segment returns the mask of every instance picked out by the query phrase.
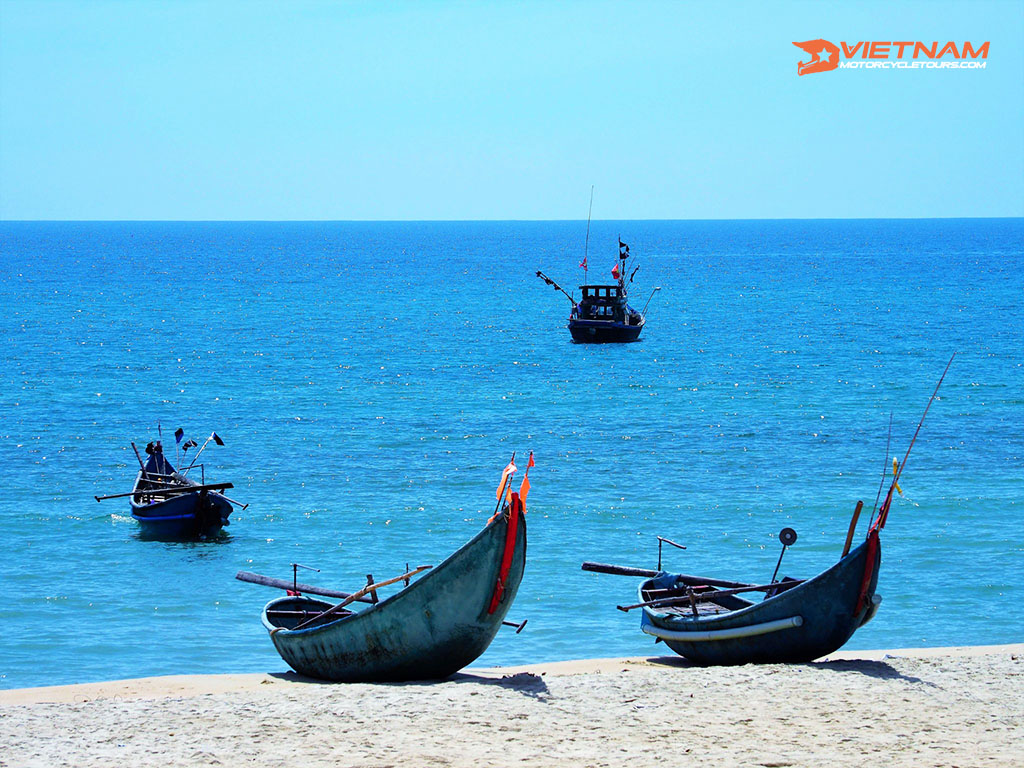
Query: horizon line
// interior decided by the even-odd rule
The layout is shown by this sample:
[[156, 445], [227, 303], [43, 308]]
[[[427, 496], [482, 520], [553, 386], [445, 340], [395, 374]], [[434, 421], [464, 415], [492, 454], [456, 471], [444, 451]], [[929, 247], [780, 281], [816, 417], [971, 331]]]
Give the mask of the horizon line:
[[[272, 224], [289, 223], [556, 223], [585, 221], [581, 219], [565, 219], [561, 218], [539, 219], [514, 218], [506, 219], [473, 218], [469, 219], [446, 218], [428, 219], [261, 219], [254, 218], [230, 219], [119, 219], [57, 219], [41, 218], [11, 219], [0, 217], [0, 224], [39, 223], [264, 223]], [[969, 220], [1013, 220], [1024, 219], [1024, 213], [1019, 215], [991, 216], [926, 216], [880, 217], [861, 216], [853, 217], [766, 217], [744, 218], [621, 218], [593, 219], [594, 222], [726, 222], [785, 221], [946, 221]]]

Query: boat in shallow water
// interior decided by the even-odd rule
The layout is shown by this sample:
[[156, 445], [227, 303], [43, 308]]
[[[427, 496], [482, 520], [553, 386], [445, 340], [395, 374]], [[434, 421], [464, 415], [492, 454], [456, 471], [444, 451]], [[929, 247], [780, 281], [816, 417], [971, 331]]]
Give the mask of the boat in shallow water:
[[[135, 443], [131, 443], [140, 467], [131, 492], [94, 497], [99, 501], [128, 497], [132, 516], [140, 525], [142, 537], [170, 541], [194, 539], [213, 535], [228, 524], [233, 505], [247, 508], [222, 494], [234, 486], [230, 483], [205, 483], [204, 466], [197, 463], [197, 459], [211, 441], [223, 446], [223, 440], [213, 432], [193, 456], [190, 464], [178, 471], [164, 454], [161, 441], [150, 442], [146, 447], [147, 459], [144, 463]], [[188, 440], [182, 445], [183, 429], [175, 431], [176, 445], [181, 446], [186, 456], [189, 448], [199, 445], [193, 440]], [[203, 480], [198, 482], [187, 476], [188, 472], [197, 467]]]
[[170, 540], [195, 538], [214, 534], [229, 524], [229, 517], [232, 511], [232, 503], [219, 492], [234, 487], [231, 483], [197, 483], [182, 472], [177, 471], [163, 453], [161, 445], [159, 441], [146, 448], [149, 455], [144, 467], [140, 468], [129, 500], [132, 517], [140, 523], [144, 537]]

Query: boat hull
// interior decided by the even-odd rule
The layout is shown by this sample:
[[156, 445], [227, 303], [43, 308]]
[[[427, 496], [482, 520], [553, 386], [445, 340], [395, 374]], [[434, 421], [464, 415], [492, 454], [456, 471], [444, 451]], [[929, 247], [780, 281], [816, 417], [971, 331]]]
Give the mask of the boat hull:
[[443, 679], [473, 662], [489, 647], [516, 595], [525, 568], [526, 546], [526, 518], [520, 514], [504, 594], [493, 613], [488, 613], [502, 561], [509, 523], [504, 514], [487, 525], [477, 536], [436, 567], [398, 593], [366, 609], [321, 626], [298, 630], [282, 628], [267, 617], [271, 611], [301, 609], [303, 604], [314, 609], [328, 605], [308, 598], [284, 597], [270, 602], [264, 609], [262, 618], [280, 655], [297, 673], [334, 682], [377, 682]]
[[228, 501], [218, 494], [211, 492], [197, 492], [185, 493], [168, 500], [145, 505], [131, 503], [131, 516], [140, 523], [143, 537], [164, 540], [190, 539], [214, 534], [228, 524], [232, 506]]
[[[869, 540], [856, 548], [834, 566], [819, 575], [766, 600], [730, 612], [696, 617], [667, 613], [658, 608], [644, 607], [641, 630], [662, 639], [677, 654], [701, 665], [728, 665], [754, 663], [808, 662], [833, 652], [843, 646], [860, 626], [872, 618], [880, 601], [875, 593], [880, 562], [880, 547], [876, 538], [873, 546]], [[677, 575], [663, 573], [641, 585], [641, 602], [644, 590], [678, 586]]]
[[635, 325], [627, 325], [617, 322], [586, 320], [574, 320], [569, 321], [568, 325], [573, 341], [577, 343], [625, 343], [637, 341], [643, 328], [643, 324]]

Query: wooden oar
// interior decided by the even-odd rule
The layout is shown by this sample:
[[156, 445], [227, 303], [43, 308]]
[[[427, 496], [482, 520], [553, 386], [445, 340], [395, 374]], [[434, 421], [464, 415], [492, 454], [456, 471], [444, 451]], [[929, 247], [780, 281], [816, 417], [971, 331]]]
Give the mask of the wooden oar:
[[144, 462], [142, 460], [137, 448], [133, 442], [131, 442], [131, 445], [139, 463], [140, 467], [143, 477], [146, 477], [147, 475]]
[[[134, 496], [141, 495], [149, 491], [132, 491], [132, 492], [101, 496], [93, 496], [98, 502], [103, 500], [115, 498], [121, 498], [129, 496]], [[148, 482], [155, 483], [160, 483], [164, 481], [152, 480], [148, 480]], [[178, 488], [182, 486], [174, 486]]]
[[[592, 562], [587, 561], [582, 564], [582, 570], [608, 574], [650, 578], [657, 576], [659, 572], [645, 569]], [[751, 585], [747, 583], [681, 574], [677, 574], [677, 578], [684, 583], [729, 588], [747, 587]]]
[[[219, 494], [227, 501], [243, 510], [247, 509], [250, 504], [244, 504], [223, 494]], [[153, 480], [153, 478], [167, 478], [172, 479], [176, 477], [175, 475], [170, 475], [154, 473], [146, 473], [151, 482], [161, 482], [158, 480]]]
[[[431, 564], [419, 567], [400, 576], [367, 586], [327, 610], [296, 626], [293, 630], [299, 630], [319, 620], [336, 613], [351, 603], [378, 589], [412, 577], [425, 570], [432, 568]], [[278, 631], [282, 628], [276, 628], [273, 632]]]
[[[292, 580], [284, 580], [244, 571], [239, 571], [235, 578], [242, 581], [270, 587], [299, 592], [307, 594], [313, 594], [340, 599], [345, 599], [351, 597], [351, 593], [344, 592], [302, 583]], [[372, 603], [371, 599], [363, 597], [356, 601], [364, 603]]]
[[218, 495], [220, 495], [226, 500], [232, 504], [244, 510], [250, 505], [248, 504], [242, 504], [239, 502], [228, 497], [222, 493]]
[[235, 487], [231, 482], [222, 483], [202, 484], [161, 488], [136, 492], [136, 495], [162, 495], [186, 493], [201, 491], [218, 491]]
[[640, 607], [652, 607], [672, 605], [681, 601], [686, 601], [691, 603], [707, 601], [722, 596], [732, 595], [752, 591], [766, 591], [784, 585], [791, 586], [801, 581], [795, 581], [776, 582], [766, 585], [752, 585], [733, 589], [715, 590], [700, 592], [693, 592], [692, 588], [683, 596], [655, 599], [627, 606], [616, 606], [620, 610], [625, 612]]
[[164, 488], [141, 490], [133, 491], [133, 492], [94, 497], [98, 501], [115, 498], [121, 498], [130, 496], [161, 495], [188, 493], [199, 491], [208, 490], [218, 491], [224, 489], [234, 488], [232, 483], [214, 483], [216, 484], [175, 486]]
[[842, 552], [841, 559], [846, 557], [851, 548], [853, 538], [859, 517], [860, 514], [863, 507], [863, 501], [859, 500], [856, 504], [852, 519], [848, 531], [848, 535]]

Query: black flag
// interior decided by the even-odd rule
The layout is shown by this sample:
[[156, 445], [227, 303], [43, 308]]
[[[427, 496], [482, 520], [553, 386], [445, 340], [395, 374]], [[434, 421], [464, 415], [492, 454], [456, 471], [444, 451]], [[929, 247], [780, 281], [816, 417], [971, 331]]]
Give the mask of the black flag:
[[223, 440], [215, 433], [214, 434], [213, 432], [212, 437], [216, 444], [220, 446], [223, 446], [224, 444]]
[[196, 440], [190, 439], [183, 444], [182, 449], [183, 454], [186, 454], [188, 449], [192, 447], [197, 447]]
[[178, 428], [174, 433], [176, 442], [180, 444], [183, 436], [184, 432], [182, 428]]
[[619, 238], [620, 259], [624, 260], [629, 257], [629, 246], [623, 242]]

